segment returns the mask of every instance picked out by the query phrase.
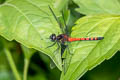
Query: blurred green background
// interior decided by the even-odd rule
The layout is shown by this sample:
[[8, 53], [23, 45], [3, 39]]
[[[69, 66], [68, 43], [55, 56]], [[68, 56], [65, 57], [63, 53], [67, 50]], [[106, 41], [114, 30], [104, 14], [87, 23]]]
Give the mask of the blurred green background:
[[[9, 64], [4, 51], [4, 46], [7, 45], [12, 55], [14, 61], [17, 67], [18, 71], [21, 75], [21, 78], [23, 74], [24, 62], [24, 55], [19, 43], [18, 43], [14, 41], [10, 42], [5, 40], [5, 39], [0, 36], [0, 80], [15, 80], [15, 79], [13, 75], [12, 71]], [[35, 53], [32, 57], [29, 65], [28, 74], [28, 80], [58, 80], [60, 76], [60, 71], [56, 68], [52, 70], [51, 68], [50, 70], [50, 61], [49, 57], [39, 52], [35, 52]], [[5, 43], [7, 44], [4, 44]]]

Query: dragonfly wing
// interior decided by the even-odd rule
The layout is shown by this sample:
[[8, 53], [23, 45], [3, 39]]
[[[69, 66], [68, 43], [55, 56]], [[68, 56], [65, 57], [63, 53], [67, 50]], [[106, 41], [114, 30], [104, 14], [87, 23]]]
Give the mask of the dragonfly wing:
[[54, 62], [53, 61], [52, 59], [50, 62], [50, 68], [52, 69], [56, 68], [56, 66]]
[[64, 28], [65, 34], [69, 35], [69, 32], [68, 27], [66, 23], [66, 18], [65, 20], [64, 12], [62, 10], [62, 15], [64, 23], [65, 28], [64, 26]]
[[[61, 66], [63, 65], [61, 65], [62, 63], [61, 56], [60, 52], [61, 54], [61, 47], [59, 42], [56, 42], [58, 47], [54, 50], [56, 51], [53, 51], [52, 55], [53, 54], [55, 55], [51, 58], [56, 59], [58, 60], [58, 63], [57, 64]], [[51, 63], [51, 65], [50, 65], [53, 69], [55, 66], [53, 63], [55, 62]]]
[[64, 29], [63, 29], [62, 25], [59, 20], [50, 6], [49, 7], [49, 8], [51, 12], [58, 24], [63, 34], [64, 33], [65, 33]]
[[69, 45], [68, 44], [65, 50], [63, 56], [62, 54], [63, 61], [63, 65], [64, 75], [66, 73], [71, 61], [72, 55], [71, 51], [70, 53]]

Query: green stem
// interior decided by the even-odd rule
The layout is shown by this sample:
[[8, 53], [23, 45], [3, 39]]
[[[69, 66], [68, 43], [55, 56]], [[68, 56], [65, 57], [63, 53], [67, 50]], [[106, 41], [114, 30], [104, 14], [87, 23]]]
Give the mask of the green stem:
[[24, 73], [23, 77], [24, 79], [22, 80], [27, 80], [27, 74], [29, 65], [29, 61], [30, 60], [26, 59], [24, 61]]
[[16, 67], [11, 54], [9, 50], [6, 48], [4, 50], [6, 55], [11, 68], [16, 79], [17, 80], [21, 80], [21, 79]]

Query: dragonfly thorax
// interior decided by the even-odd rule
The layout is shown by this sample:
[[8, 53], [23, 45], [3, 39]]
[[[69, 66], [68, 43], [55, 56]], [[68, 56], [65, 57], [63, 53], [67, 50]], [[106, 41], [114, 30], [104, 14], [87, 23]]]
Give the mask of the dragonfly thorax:
[[50, 37], [51, 41], [55, 41], [56, 39], [56, 34], [54, 34], [50, 35]]

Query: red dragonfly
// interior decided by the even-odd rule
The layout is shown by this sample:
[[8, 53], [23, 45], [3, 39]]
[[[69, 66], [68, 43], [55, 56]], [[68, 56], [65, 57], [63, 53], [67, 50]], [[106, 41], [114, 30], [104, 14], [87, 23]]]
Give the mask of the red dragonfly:
[[63, 34], [59, 34], [57, 37], [56, 34], [51, 34], [50, 37], [51, 41], [55, 42], [55, 43], [50, 46], [48, 47], [50, 47], [56, 44], [57, 41], [58, 42], [64, 45], [65, 42], [69, 42], [78, 41], [86, 41], [97, 40], [101, 40], [105, 38], [103, 37], [98, 37], [84, 38], [73, 38], [68, 36], [69, 34], [68, 33], [68, 29], [66, 28], [68, 28], [66, 24], [63, 12], [62, 11], [62, 15], [64, 22], [65, 28], [64, 30], [60, 23], [58, 19], [53, 11], [49, 5], [49, 8], [57, 22], [58, 23], [61, 30]]
[[67, 41], [69, 42], [78, 41], [83, 41], [87, 40], [85, 41], [96, 40], [101, 40], [105, 38], [103, 37], [98, 37], [84, 38], [74, 38], [70, 37], [66, 34], [59, 34], [57, 37], [56, 34], [52, 34], [50, 37], [51, 41], [55, 41], [63, 43]]
[[[64, 26], [62, 26], [59, 20], [56, 16], [54, 12], [53, 11], [49, 5], [49, 8], [51, 12], [56, 20], [62, 32], [63, 33], [56, 36], [56, 34], [51, 34], [49, 38], [52, 42], [55, 42], [51, 45], [47, 47], [51, 47], [54, 46], [57, 42], [58, 47], [55, 51], [59, 50], [61, 46], [61, 57], [64, 52], [66, 48], [67, 51], [69, 51], [67, 52], [71, 54], [69, 50], [69, 48], [68, 44], [65, 44], [65, 43], [77, 41], [87, 41], [96, 40], [94, 41], [99, 40], [101, 40], [105, 38], [103, 37], [98, 37], [84, 38], [75, 38], [69, 37], [68, 30], [68, 25], [67, 27], [66, 22], [64, 17], [64, 13], [62, 11], [63, 22], [64, 20]], [[69, 65], [69, 63], [71, 60], [68, 60], [69, 62], [65, 61], [65, 59], [66, 57], [63, 58], [62, 56], [62, 58], [64, 71], [64, 73], [67, 71], [66, 66], [68, 67]]]

